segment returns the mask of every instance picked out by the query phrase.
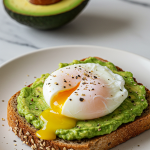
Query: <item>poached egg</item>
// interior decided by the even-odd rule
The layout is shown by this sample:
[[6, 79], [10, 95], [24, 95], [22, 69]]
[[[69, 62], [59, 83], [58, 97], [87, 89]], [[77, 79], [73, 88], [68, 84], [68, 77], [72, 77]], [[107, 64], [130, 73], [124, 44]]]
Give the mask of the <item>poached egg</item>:
[[45, 123], [43, 129], [37, 131], [36, 135], [43, 139], [50, 140], [56, 138], [55, 131], [58, 129], [69, 129], [75, 127], [77, 120], [84, 120], [93, 119], [97, 118], [102, 117], [112, 112], [127, 98], [128, 94], [127, 90], [124, 87], [125, 82], [122, 76], [113, 73], [110, 69], [105, 66], [102, 66], [98, 64], [90, 63], [84, 64], [77, 64], [65, 67], [55, 71], [46, 79], [43, 88], [43, 93], [46, 103], [50, 106], [50, 110], [46, 110], [39, 116]]

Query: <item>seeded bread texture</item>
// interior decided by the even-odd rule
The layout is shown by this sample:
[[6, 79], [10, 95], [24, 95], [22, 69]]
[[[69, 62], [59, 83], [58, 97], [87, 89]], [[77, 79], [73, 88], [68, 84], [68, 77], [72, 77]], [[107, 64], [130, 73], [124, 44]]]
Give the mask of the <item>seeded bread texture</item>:
[[[35, 134], [37, 130], [34, 127], [34, 126], [28, 123], [25, 118], [20, 116], [17, 110], [17, 97], [19, 96], [20, 92], [20, 91], [13, 95], [8, 102], [7, 111], [7, 117], [8, 123], [12, 130], [23, 142], [24, 143], [28, 145], [33, 149], [31, 150], [108, 150], [128, 140], [133, 137], [137, 136], [138, 135], [146, 130], [150, 129], [150, 92], [147, 88], [146, 91], [146, 98], [148, 102], [148, 106], [147, 109], [145, 109], [140, 117], [136, 117], [135, 121], [133, 122], [121, 125], [118, 129], [110, 134], [101, 136], [95, 137], [91, 139], [84, 139], [80, 140], [68, 141], [61, 139], [57, 138], [56, 140], [42, 140], [38, 138]], [[108, 61], [101, 58], [95, 57], [98, 59], [104, 62]], [[118, 67], [117, 66], [118, 71], [122, 71], [122, 69]], [[82, 61], [84, 60], [86, 59], [82, 59]]]

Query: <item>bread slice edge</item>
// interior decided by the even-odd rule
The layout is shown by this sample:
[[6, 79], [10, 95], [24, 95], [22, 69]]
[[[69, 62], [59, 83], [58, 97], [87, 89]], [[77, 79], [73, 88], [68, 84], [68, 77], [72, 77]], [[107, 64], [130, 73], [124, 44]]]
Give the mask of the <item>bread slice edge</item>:
[[[8, 124], [11, 128], [14, 133], [26, 144], [30, 146], [33, 150], [85, 150], [95, 150], [93, 149], [100, 150], [108, 150], [128, 140], [133, 137], [137, 136], [138, 135], [146, 130], [150, 129], [150, 92], [147, 88], [146, 91], [146, 98], [149, 104], [146, 110], [144, 110], [144, 111], [140, 117], [136, 117], [135, 121], [125, 124], [121, 125], [117, 130], [109, 134], [92, 138], [93, 139], [86, 139], [80, 140], [68, 141], [61, 139], [57, 138], [56, 140], [42, 140], [38, 138], [35, 134], [37, 130], [34, 127], [34, 126], [28, 123], [25, 118], [20, 116], [17, 110], [17, 97], [19, 96], [20, 92], [20, 91], [13, 95], [8, 102], [7, 111], [7, 116]], [[98, 57], [94, 57], [104, 62], [108, 61]], [[122, 69], [116, 66], [119, 71], [123, 71]], [[86, 59], [82, 59], [82, 61], [84, 60]], [[33, 84], [29, 85], [30, 86]]]

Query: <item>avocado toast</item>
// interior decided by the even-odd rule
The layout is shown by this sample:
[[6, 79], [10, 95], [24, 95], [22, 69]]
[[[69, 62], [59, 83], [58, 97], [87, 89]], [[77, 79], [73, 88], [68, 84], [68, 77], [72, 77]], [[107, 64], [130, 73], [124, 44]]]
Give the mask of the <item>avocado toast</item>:
[[[51, 141], [46, 141], [38, 139], [35, 135], [36, 129], [30, 124], [22, 117], [18, 114], [17, 109], [17, 98], [20, 92], [17, 92], [10, 100], [8, 106], [8, 121], [9, 125], [13, 128], [13, 130], [21, 139], [23, 141], [34, 149], [38, 148], [39, 149], [47, 149], [51, 148], [56, 149], [103, 149], [109, 149], [133, 137], [150, 128], [149, 113], [149, 107], [142, 113], [141, 117], [137, 117], [135, 121], [134, 122], [122, 125], [115, 131], [109, 134], [102, 136], [94, 137], [96, 138], [77, 140], [71, 141], [67, 141], [59, 138], [55, 140]], [[150, 93], [147, 89], [146, 94], [146, 98], [149, 103], [149, 95]], [[96, 58], [104, 62], [106, 62], [107, 61], [100, 58]], [[118, 71], [122, 71], [118, 66], [117, 68]], [[11, 115], [14, 114], [16, 115]]]

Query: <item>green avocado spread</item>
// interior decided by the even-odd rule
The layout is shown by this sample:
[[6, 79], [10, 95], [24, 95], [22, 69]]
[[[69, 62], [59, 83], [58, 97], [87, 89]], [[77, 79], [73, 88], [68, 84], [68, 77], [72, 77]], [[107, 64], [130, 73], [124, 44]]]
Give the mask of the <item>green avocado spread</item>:
[[[127, 72], [117, 71], [116, 67], [110, 62], [102, 62], [93, 57], [91, 57], [83, 61], [74, 60], [72, 63], [61, 63], [59, 64], [59, 68], [60, 68], [75, 64], [92, 63], [97, 63], [103, 66], [106, 66], [115, 73], [120, 75], [124, 78], [125, 82], [125, 87], [128, 91], [128, 96], [120, 106], [113, 112], [103, 117], [91, 120], [83, 120], [77, 121], [76, 127], [75, 127], [71, 129], [60, 129], [56, 130], [56, 135], [60, 138], [62, 138], [66, 140], [75, 140], [75, 139], [79, 140], [85, 138], [91, 138], [97, 136], [111, 133], [111, 132], [116, 130], [121, 124], [130, 122], [134, 120], [136, 116], [140, 116], [143, 111], [148, 105], [147, 101], [145, 98], [146, 92], [145, 87], [136, 83], [133, 78], [133, 74], [131, 72]], [[50, 74], [42, 74], [41, 78], [36, 79], [34, 83], [29, 87], [24, 87], [21, 91], [19, 96], [18, 97], [17, 101], [18, 103], [17, 108], [20, 115], [25, 117], [27, 121], [35, 126], [35, 128], [40, 129], [42, 128], [44, 123], [43, 121], [39, 119], [39, 117], [42, 111], [48, 109], [49, 107], [45, 101], [43, 95], [43, 85], [45, 80]]]

